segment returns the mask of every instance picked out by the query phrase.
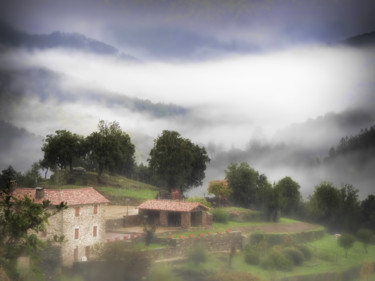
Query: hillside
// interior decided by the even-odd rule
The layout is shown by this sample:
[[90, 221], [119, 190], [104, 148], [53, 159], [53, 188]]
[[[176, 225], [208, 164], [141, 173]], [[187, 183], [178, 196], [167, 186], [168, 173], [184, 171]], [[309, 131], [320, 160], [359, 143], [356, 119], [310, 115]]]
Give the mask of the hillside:
[[97, 40], [90, 38], [78, 33], [74, 33], [54, 32], [50, 34], [30, 34], [16, 29], [4, 22], [0, 21], [0, 45], [11, 47], [33, 49], [67, 48], [85, 52], [94, 53], [96, 54], [113, 56], [128, 61], [140, 61], [136, 58], [124, 53], [112, 46]]
[[[143, 183], [118, 175], [114, 176], [106, 174], [102, 175], [102, 185], [97, 185], [97, 174], [93, 172], [88, 172], [83, 175], [54, 175], [50, 180], [46, 180], [41, 183], [44, 186], [48, 188], [60, 188], [64, 189], [71, 188], [79, 188], [83, 186], [91, 186], [93, 187], [111, 201], [111, 204], [120, 205], [135, 205], [145, 200], [155, 198], [160, 189], [154, 186]], [[63, 180], [64, 176], [66, 180]]]

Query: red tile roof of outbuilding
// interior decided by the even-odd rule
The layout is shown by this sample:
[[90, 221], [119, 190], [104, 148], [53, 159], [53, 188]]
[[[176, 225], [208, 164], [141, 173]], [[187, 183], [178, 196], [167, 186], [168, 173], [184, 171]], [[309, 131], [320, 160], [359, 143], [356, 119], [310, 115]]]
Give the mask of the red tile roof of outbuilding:
[[151, 210], [167, 211], [174, 212], [190, 212], [198, 208], [202, 208], [208, 210], [209, 208], [199, 203], [195, 202], [184, 202], [180, 201], [164, 200], [147, 200], [138, 206], [138, 209]]
[[104, 203], [109, 203], [109, 201], [101, 194], [91, 187], [86, 188], [70, 189], [44, 189], [44, 197], [40, 199], [36, 199], [35, 194], [37, 189], [31, 188], [18, 188], [13, 192], [13, 196], [20, 198], [20, 197], [27, 196], [34, 199], [36, 203], [40, 203], [44, 200], [49, 200], [51, 205], [58, 205], [62, 202], [66, 202], [68, 206], [71, 205], [99, 204]]

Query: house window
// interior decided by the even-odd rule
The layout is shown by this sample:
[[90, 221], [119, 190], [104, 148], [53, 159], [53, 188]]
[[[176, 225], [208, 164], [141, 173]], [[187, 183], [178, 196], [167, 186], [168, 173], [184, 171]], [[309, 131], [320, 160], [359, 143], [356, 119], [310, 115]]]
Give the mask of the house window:
[[97, 214], [98, 209], [98, 205], [94, 205], [94, 214]]
[[75, 215], [76, 217], [80, 215], [80, 207], [76, 207], [75, 210]]
[[93, 236], [96, 237], [97, 237], [97, 226], [93, 226]]
[[78, 239], [79, 237], [79, 228], [75, 228], [75, 232], [74, 235], [75, 239]]
[[78, 248], [75, 248], [74, 251], [74, 261], [77, 262], [78, 260]]

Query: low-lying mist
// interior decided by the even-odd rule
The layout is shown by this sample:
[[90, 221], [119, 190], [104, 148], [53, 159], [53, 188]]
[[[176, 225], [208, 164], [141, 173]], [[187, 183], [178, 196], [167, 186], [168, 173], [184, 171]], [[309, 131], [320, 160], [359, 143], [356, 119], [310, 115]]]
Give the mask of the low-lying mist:
[[[289, 175], [301, 184], [303, 195], [309, 194], [313, 186], [324, 180], [331, 180], [338, 184], [350, 183], [362, 190], [369, 190], [370, 181], [358, 182], [358, 177], [348, 178], [330, 174], [331, 170], [317, 164], [327, 156], [329, 148], [337, 144], [341, 137], [357, 133], [360, 129], [374, 125], [375, 117], [371, 110], [374, 104], [374, 82], [372, 77], [375, 55], [369, 51], [339, 46], [308, 46], [299, 48], [253, 55], [233, 56], [218, 60], [191, 63], [125, 62], [114, 58], [58, 49], [33, 51], [4, 49], [0, 55], [1, 69], [1, 102], [0, 119], [41, 137], [60, 129], [66, 129], [84, 136], [94, 131], [99, 120], [118, 121], [124, 131], [130, 134], [137, 149], [137, 162], [145, 162], [154, 140], [164, 130], [176, 130], [184, 137], [206, 147], [212, 159], [206, 174], [205, 186], [191, 191], [191, 194], [204, 194], [208, 181], [225, 177], [224, 170], [231, 162], [247, 162], [261, 173], [265, 173], [272, 182]], [[20, 167], [19, 162], [30, 163], [39, 159], [29, 159], [26, 154], [16, 160], [7, 158], [8, 163], [0, 164]], [[337, 117], [328, 119], [327, 113]], [[136, 106], [136, 100], [141, 101], [141, 106]]]

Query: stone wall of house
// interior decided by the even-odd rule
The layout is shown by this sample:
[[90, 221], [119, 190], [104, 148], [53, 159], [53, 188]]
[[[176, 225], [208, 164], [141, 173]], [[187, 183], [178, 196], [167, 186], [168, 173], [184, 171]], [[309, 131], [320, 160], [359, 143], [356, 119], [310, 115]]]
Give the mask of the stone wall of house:
[[166, 227], [167, 225], [168, 227], [168, 212], [164, 211], [160, 211], [160, 226]]
[[189, 212], [182, 212], [181, 215], [181, 227], [185, 228], [189, 228], [191, 225], [191, 213]]
[[[64, 235], [64, 242], [62, 245], [62, 260], [63, 266], [71, 266], [75, 260], [82, 260], [82, 256], [86, 256], [89, 260], [93, 255], [92, 247], [96, 244], [103, 243], [105, 242], [105, 204], [97, 204], [97, 214], [94, 213], [95, 205], [91, 204], [92, 205], [69, 206], [65, 210], [54, 215], [49, 218], [49, 225], [47, 229], [47, 233], [41, 233], [41, 238], [52, 239], [54, 235]], [[79, 215], [76, 217], [76, 207], [79, 207]], [[78, 237], [76, 237], [76, 232], [77, 230]]]

